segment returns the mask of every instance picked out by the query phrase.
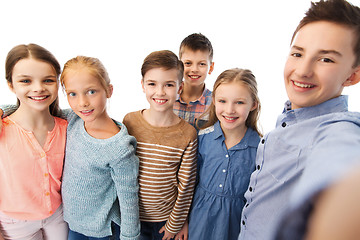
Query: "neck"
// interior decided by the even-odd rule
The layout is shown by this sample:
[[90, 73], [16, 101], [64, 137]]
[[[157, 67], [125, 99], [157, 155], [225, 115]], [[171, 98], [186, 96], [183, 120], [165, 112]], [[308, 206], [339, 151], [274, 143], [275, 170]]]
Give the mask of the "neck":
[[167, 127], [172, 126], [180, 122], [180, 118], [171, 110], [164, 112], [158, 112], [154, 111], [150, 108], [143, 111], [142, 114], [145, 120], [151, 125], [157, 127]]
[[43, 111], [36, 111], [32, 109], [30, 110], [25, 107], [21, 105], [20, 105], [18, 109], [12, 114], [11, 113], [11, 118], [24, 129], [34, 132], [38, 129], [45, 129], [49, 131], [54, 127], [54, 117], [50, 114], [49, 109], [47, 109]]
[[119, 128], [111, 118], [105, 112], [104, 116], [96, 118], [94, 121], [89, 122], [85, 122], [84, 125], [86, 132], [93, 137], [99, 139], [106, 139], [111, 137], [118, 133], [120, 130]]
[[183, 90], [180, 95], [182, 100], [188, 104], [189, 102], [194, 101], [200, 98], [204, 90], [205, 86], [205, 84], [204, 84], [197, 86], [187, 85], [185, 82], [184, 85]]

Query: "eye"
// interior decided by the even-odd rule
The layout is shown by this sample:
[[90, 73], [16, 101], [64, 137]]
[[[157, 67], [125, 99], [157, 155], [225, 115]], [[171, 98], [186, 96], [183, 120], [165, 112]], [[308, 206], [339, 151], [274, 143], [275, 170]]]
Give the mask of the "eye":
[[236, 104], [240, 104], [238, 105], [243, 104], [245, 103], [242, 101], [237, 101]]
[[24, 83], [28, 83], [32, 82], [28, 79], [23, 79], [18, 82]]
[[168, 83], [164, 86], [169, 87], [174, 87], [176, 85], [172, 83]]
[[225, 103], [226, 101], [222, 99], [218, 100], [219, 103]]
[[205, 67], [203, 66], [207, 66], [207, 63], [200, 63], [200, 66]]
[[94, 95], [96, 92], [96, 90], [89, 90], [88, 93], [90, 95]]
[[320, 61], [323, 62], [330, 63], [334, 63], [334, 61], [329, 58], [321, 58]]
[[148, 86], [155, 86], [155, 83], [151, 82], [147, 83]]
[[191, 66], [191, 62], [187, 62], [189, 61], [185, 62], [184, 61], [184, 66], [188, 67]]
[[298, 58], [303, 56], [301, 55], [303, 54], [299, 53], [295, 52], [297, 53], [291, 53], [291, 56]]
[[66, 94], [70, 97], [72, 97], [76, 96], [76, 94], [72, 92], [68, 92], [70, 93]]
[[45, 79], [44, 82], [47, 83], [53, 83], [57, 81], [53, 79], [52, 79]]

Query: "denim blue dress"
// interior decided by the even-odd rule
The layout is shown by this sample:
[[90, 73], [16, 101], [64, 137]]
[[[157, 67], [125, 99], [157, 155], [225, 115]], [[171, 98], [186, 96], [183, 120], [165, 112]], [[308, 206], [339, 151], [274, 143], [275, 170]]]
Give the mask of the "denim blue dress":
[[247, 190], [251, 173], [255, 170], [255, 161], [257, 148], [260, 138], [256, 131], [249, 127], [243, 138], [238, 144], [229, 149], [226, 148], [224, 135], [219, 122], [212, 126], [199, 132], [198, 165], [198, 183], [196, 188], [191, 211], [189, 217], [189, 239], [192, 240], [228, 240], [237, 239], [240, 231], [240, 227], [241, 213], [245, 203], [244, 193]]

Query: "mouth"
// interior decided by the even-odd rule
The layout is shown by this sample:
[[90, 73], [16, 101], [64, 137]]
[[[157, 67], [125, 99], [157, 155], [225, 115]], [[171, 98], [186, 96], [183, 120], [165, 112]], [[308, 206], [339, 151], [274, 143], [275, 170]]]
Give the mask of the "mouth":
[[167, 102], [169, 100], [163, 99], [157, 99], [153, 98], [153, 101], [156, 103], [161, 105]]
[[94, 110], [93, 109], [91, 110], [87, 110], [79, 111], [81, 114], [87, 116], [91, 114]]
[[198, 75], [188, 75], [188, 77], [192, 80], [197, 80], [202, 76]]
[[44, 96], [29, 96], [28, 98], [33, 100], [36, 101], [42, 101], [50, 97], [48, 96], [50, 95], [46, 95]]
[[302, 88], [306, 88], [308, 89], [316, 87], [314, 86], [316, 85], [302, 83], [294, 81], [295, 80], [291, 80], [293, 84], [297, 87]]
[[233, 117], [223, 116], [224, 119], [228, 122], [232, 122], [236, 121], [239, 117]]

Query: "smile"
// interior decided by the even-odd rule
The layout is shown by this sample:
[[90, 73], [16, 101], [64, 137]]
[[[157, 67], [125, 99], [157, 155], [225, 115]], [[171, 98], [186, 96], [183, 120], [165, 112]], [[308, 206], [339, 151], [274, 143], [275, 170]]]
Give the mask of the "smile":
[[167, 102], [167, 100], [163, 99], [153, 99], [156, 103], [161, 104], [163, 104]]
[[40, 101], [48, 98], [50, 96], [31, 96], [33, 97], [28, 97], [31, 99], [36, 101]]
[[297, 82], [292, 80], [293, 84], [298, 87], [303, 88], [311, 88], [315, 87], [315, 85], [305, 84]]
[[196, 75], [189, 75], [189, 79], [190, 78], [194, 80], [196, 80], [200, 78], [202, 76]]
[[238, 119], [238, 117], [231, 117], [223, 116], [224, 119], [230, 121], [234, 121]]
[[78, 111], [82, 114], [85, 115], [89, 115], [95, 110], [84, 110], [82, 111]]

